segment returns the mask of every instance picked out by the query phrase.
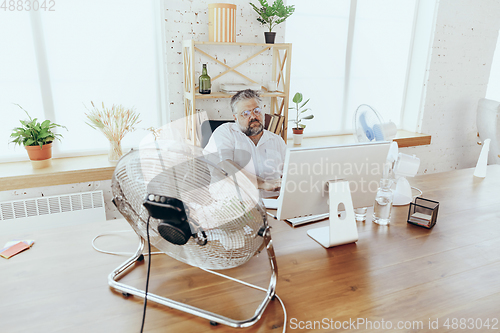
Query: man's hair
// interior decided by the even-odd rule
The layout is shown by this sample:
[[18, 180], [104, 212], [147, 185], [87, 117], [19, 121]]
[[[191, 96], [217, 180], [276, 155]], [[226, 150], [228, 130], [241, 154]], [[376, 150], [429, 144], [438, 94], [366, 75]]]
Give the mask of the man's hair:
[[257, 91], [251, 90], [252, 89], [248, 89], [237, 92], [231, 99], [231, 103], [230, 101], [231, 109], [233, 114], [236, 113], [236, 104], [242, 100], [253, 99], [257, 100], [259, 104], [260, 104], [262, 100], [261, 99]]

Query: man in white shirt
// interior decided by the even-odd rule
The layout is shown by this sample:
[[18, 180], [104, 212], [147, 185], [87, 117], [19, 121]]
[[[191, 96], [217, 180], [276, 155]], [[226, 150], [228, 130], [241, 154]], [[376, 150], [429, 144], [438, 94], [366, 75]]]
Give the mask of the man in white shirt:
[[228, 160], [237, 164], [243, 171], [251, 176], [256, 176], [257, 187], [263, 190], [263, 197], [276, 196], [280, 186], [286, 149], [286, 145], [281, 137], [264, 129], [264, 113], [260, 107], [261, 99], [256, 91], [248, 89], [240, 92], [233, 96], [230, 103], [235, 123], [226, 123], [218, 127], [212, 135], [205, 149], [206, 153], [217, 153], [221, 162]]

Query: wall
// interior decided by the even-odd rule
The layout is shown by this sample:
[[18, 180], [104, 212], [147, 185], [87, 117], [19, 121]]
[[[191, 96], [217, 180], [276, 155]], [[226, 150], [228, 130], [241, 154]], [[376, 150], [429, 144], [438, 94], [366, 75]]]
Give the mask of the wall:
[[[183, 72], [182, 41], [192, 39], [196, 41], [208, 41], [208, 4], [221, 1], [209, 1], [205, 0], [193, 1], [165, 1], [165, 25], [167, 40], [167, 98], [169, 102], [169, 112], [172, 121], [184, 116], [183, 87]], [[236, 27], [236, 41], [247, 43], [264, 43], [264, 33], [267, 29], [256, 20], [257, 15], [249, 4], [249, 0], [233, 0], [226, 2], [236, 4], [237, 8]], [[257, 52], [261, 47], [216, 47], [203, 46], [202, 49], [228, 65], [232, 66], [237, 64], [253, 52]], [[269, 52], [265, 53], [253, 59], [250, 63], [238, 68], [242, 73], [247, 75], [255, 81], [264, 83], [271, 80], [271, 72]], [[219, 100], [197, 100], [197, 111], [206, 111], [210, 119], [232, 119], [228, 98]], [[197, 54], [195, 64], [195, 79], [201, 74], [201, 63], [208, 63], [208, 73], [213, 78], [226, 68], [206, 58]], [[229, 75], [220, 80], [213, 81], [213, 90], [218, 91], [219, 82], [236, 82], [247, 83], [245, 80], [235, 75]], [[276, 43], [284, 42], [285, 22], [272, 29], [276, 32]], [[264, 99], [265, 108], [269, 102]], [[253, 0], [253, 4], [258, 4], [258, 0]]]
[[[432, 135], [432, 142], [430, 146], [405, 148], [402, 152], [417, 155], [421, 160], [420, 174], [433, 173], [475, 166], [481, 147], [477, 145], [476, 113], [477, 101], [485, 96], [492, 61], [500, 25], [500, 0], [440, 0], [439, 4], [431, 58], [426, 83], [426, 93], [422, 123], [420, 128], [420, 132]], [[166, 8], [166, 35], [172, 37], [167, 40], [168, 49], [167, 58], [169, 111], [172, 120], [184, 116], [182, 93], [182, 56], [181, 41], [185, 39], [208, 40], [208, 3], [213, 1], [201, 1], [177, 1], [174, 8]], [[237, 42], [262, 42], [264, 29], [255, 19], [256, 15], [246, 1], [228, 1], [237, 5]], [[198, 103], [198, 109], [207, 111], [210, 118], [230, 119], [229, 106], [226, 100]], [[276, 28], [278, 42], [284, 41], [285, 22]], [[223, 59], [233, 59], [236, 55], [230, 52], [219, 55]], [[298, 64], [292, 62], [292, 68]]]
[[[404, 153], [415, 154], [421, 158], [420, 173], [433, 173], [475, 166], [481, 148], [477, 144], [475, 118], [478, 99], [485, 96], [491, 64], [500, 26], [500, 1], [492, 0], [440, 0], [428, 77], [424, 113], [421, 131], [432, 135], [432, 143], [428, 146], [401, 149]], [[182, 56], [181, 41], [185, 39], [208, 40], [208, 0], [194, 1], [184, 0], [182, 1], [165, 1], [165, 28], [167, 39], [167, 70], [169, 110], [172, 120], [178, 119], [184, 115], [182, 95]], [[41, 196], [85, 191], [100, 188], [104, 190], [107, 207], [107, 218], [111, 219], [120, 216], [110, 202], [110, 181], [98, 183], [85, 183], [44, 188], [0, 192], [0, 201], [16, 200]], [[237, 6], [237, 41], [262, 43], [265, 29], [255, 19], [256, 15], [246, 1], [233, 1]], [[200, 105], [214, 118], [226, 118], [230, 116], [226, 99], [210, 104]], [[267, 73], [258, 62], [253, 62], [254, 75], [265, 77]], [[284, 42], [284, 23], [276, 28], [278, 42]], [[226, 51], [217, 57], [233, 62], [234, 51]]]
[[432, 135], [432, 145], [402, 149], [404, 153], [416, 154], [421, 160], [420, 173], [432, 173], [471, 167], [475, 166], [481, 147], [477, 145], [476, 111], [478, 99], [485, 97], [494, 52], [500, 26], [500, 1], [492, 0], [441, 0], [439, 5], [431, 59], [426, 86], [426, 97], [421, 132]]
[[[175, 120], [184, 116], [183, 85], [182, 40], [190, 39], [201, 41], [208, 41], [208, 3], [225, 1], [190, 0], [174, 1], [164, 0], [165, 34], [166, 38], [167, 92], [168, 108], [171, 120]], [[21, 189], [13, 191], [0, 191], [0, 202], [4, 201], [19, 200], [44, 196], [91, 191], [96, 190], [103, 190], [106, 207], [106, 219], [112, 219], [121, 218], [120, 214], [111, 202], [111, 181], [107, 181], [71, 184], [41, 188]], [[236, 29], [237, 29], [236, 41], [250, 43], [264, 43], [264, 33], [265, 29], [256, 19], [257, 15], [246, 0], [226, 1], [237, 5]], [[242, 73], [246, 73], [257, 82], [265, 82], [271, 78], [269, 52], [265, 53], [255, 58], [247, 65], [241, 68]], [[260, 48], [245, 47], [217, 48], [204, 47], [203, 50], [215, 55], [216, 58], [229, 65], [235, 64]], [[228, 99], [200, 101], [197, 106], [198, 110], [207, 111], [208, 116], [213, 119], [231, 119], [231, 114]], [[198, 55], [196, 63], [208, 63], [209, 73], [213, 78], [221, 70], [221, 66]], [[277, 32], [276, 42], [284, 42], [284, 22], [272, 30]], [[244, 82], [234, 75], [230, 75], [226, 81], [233, 82]], [[196, 78], [201, 74], [201, 64], [197, 68]], [[217, 90], [217, 80], [213, 83]], [[267, 102], [264, 98], [264, 106]], [[257, 0], [252, 1], [257, 4]]]

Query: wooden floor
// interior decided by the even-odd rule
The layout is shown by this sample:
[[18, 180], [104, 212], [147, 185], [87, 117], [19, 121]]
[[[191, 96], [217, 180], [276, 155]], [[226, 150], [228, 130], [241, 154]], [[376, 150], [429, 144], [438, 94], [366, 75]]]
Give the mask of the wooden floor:
[[[440, 201], [438, 223], [430, 230], [406, 224], [407, 206], [394, 208], [390, 227], [378, 226], [369, 220], [358, 224], [359, 242], [326, 250], [307, 236], [306, 231], [313, 227], [324, 226], [325, 222], [293, 228], [281, 221], [270, 221], [279, 270], [277, 293], [285, 303], [289, 319], [288, 332], [330, 332], [342, 325], [354, 332], [430, 332], [429, 325], [439, 325], [431, 332], [500, 332], [500, 165], [489, 166], [487, 177], [483, 180], [475, 179], [470, 169], [416, 177], [409, 181], [424, 192], [423, 197]], [[102, 254], [93, 250], [90, 244], [92, 238], [99, 233], [130, 228], [124, 220], [93, 223], [56, 228], [34, 226], [23, 234], [9, 232], [9, 221], [0, 226], [0, 246], [14, 238], [33, 238], [36, 242], [33, 248], [8, 260], [0, 258], [0, 332], [139, 332], [142, 315], [142, 300], [135, 297], [126, 298], [107, 287], [107, 275], [127, 258]], [[250, 317], [264, 293], [222, 279], [162, 255], [153, 257], [149, 291], [229, 316], [241, 318]], [[145, 332], [282, 332], [283, 313], [278, 301], [272, 301], [258, 324], [246, 329], [235, 329], [222, 326], [213, 327], [205, 320], [148, 302]], [[264, 287], [268, 285], [269, 271], [266, 254], [262, 253], [248, 263], [226, 273]], [[137, 245], [135, 234], [131, 232], [97, 239], [97, 246], [109, 250], [133, 252]], [[121, 280], [142, 289], [145, 284], [146, 265], [141, 263]], [[397, 330], [397, 325], [406, 325], [406, 329]]]

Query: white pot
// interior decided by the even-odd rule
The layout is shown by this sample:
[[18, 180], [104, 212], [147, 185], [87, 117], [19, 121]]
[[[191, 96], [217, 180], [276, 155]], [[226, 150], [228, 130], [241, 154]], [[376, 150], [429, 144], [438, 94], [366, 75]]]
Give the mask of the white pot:
[[293, 141], [294, 145], [301, 145], [303, 138], [303, 134], [293, 134]]

